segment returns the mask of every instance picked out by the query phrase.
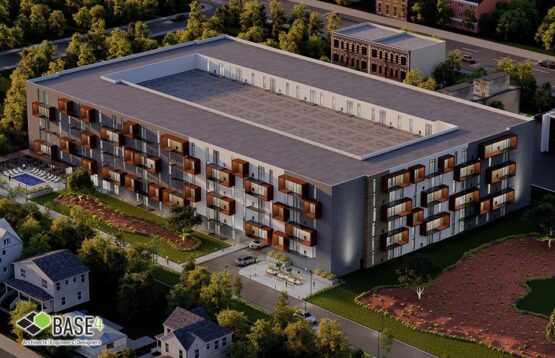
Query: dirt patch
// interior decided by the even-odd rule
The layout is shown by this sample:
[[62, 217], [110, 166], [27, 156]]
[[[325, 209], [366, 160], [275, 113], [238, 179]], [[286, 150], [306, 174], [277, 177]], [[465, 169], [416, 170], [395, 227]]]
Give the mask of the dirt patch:
[[427, 287], [420, 302], [417, 298], [415, 292], [406, 288], [389, 288], [380, 290], [363, 298], [363, 302], [376, 309], [382, 309], [419, 329], [476, 340], [512, 353], [532, 357], [555, 357], [555, 344], [550, 344], [545, 337], [545, 328], [548, 321], [544, 318], [519, 312], [513, 306], [527, 290], [521, 285], [525, 280], [555, 275], [555, 249], [548, 250], [546, 244], [539, 242], [532, 237], [504, 240], [472, 255], [450, 271], [443, 273]]
[[163, 227], [156, 223], [147, 220], [135, 218], [118, 212], [94, 198], [86, 197], [82, 197], [80, 201], [77, 196], [67, 195], [57, 199], [62, 205], [71, 206], [78, 206], [83, 208], [90, 212], [95, 216], [117, 229], [122, 231], [139, 234], [147, 236], [158, 236], [169, 240], [177, 249], [184, 250], [189, 250], [194, 248], [196, 244], [195, 240], [187, 239], [184, 240], [172, 231]]

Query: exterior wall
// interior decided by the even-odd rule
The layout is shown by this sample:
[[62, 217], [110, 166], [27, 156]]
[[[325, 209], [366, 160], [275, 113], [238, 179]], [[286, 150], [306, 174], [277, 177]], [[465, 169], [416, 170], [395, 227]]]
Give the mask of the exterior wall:
[[10, 237], [10, 242], [5, 244], [4, 245], [3, 239], [0, 243], [0, 283], [13, 276], [14, 274], [13, 263], [21, 256], [22, 250], [23, 245], [21, 241], [15, 239]]
[[438, 42], [437, 44], [423, 48], [416, 49], [411, 51], [410, 56], [410, 70], [417, 69], [421, 71], [424, 76], [428, 76], [432, 75], [434, 70], [440, 63], [445, 61], [446, 47], [446, 42]]
[[405, 21], [407, 20], [409, 4], [407, 4], [409, 0], [377, 0], [375, 3], [375, 14], [383, 16]]
[[511, 0], [484, 0], [479, 4], [474, 2], [462, 0], [449, 0], [448, 4], [451, 6], [453, 13], [452, 21], [449, 26], [474, 32], [480, 32], [480, 30], [477, 22], [471, 25], [465, 24], [463, 20], [465, 19], [464, 15], [465, 9], [473, 12], [476, 19], [478, 21], [481, 15], [493, 12], [496, 8], [496, 3], [509, 3]]
[[508, 75], [500, 77], [490, 80], [480, 79], [480, 78], [473, 81], [474, 89], [474, 95], [482, 97], [486, 97], [494, 95], [502, 91], [509, 89], [510, 85], [510, 76]]
[[[226, 357], [226, 352], [232, 343], [232, 333], [225, 336], [226, 341], [224, 347], [223, 342], [224, 336], [209, 342], [205, 342], [199, 338], [195, 339], [191, 346], [188, 350], [185, 350], [179, 341], [173, 336], [165, 337], [159, 340], [160, 344], [159, 348], [162, 355], [175, 358], [179, 358], [179, 350], [183, 353], [182, 357], [195, 357], [195, 351], [198, 350], [199, 354], [199, 358], [222, 358]], [[218, 347], [216, 350], [216, 341]]]
[[476, 100], [476, 102], [484, 104], [489, 106], [492, 103], [498, 101], [502, 102], [504, 105], [504, 110], [509, 112], [516, 113], [520, 113], [520, 89], [521, 88], [517, 87], [510, 90], [496, 94], [490, 97], [484, 99]]

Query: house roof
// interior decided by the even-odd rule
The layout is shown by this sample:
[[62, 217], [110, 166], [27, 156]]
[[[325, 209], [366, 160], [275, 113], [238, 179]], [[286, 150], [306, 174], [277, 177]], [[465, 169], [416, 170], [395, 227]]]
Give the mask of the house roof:
[[47, 253], [28, 258], [21, 262], [29, 261], [33, 262], [38, 268], [54, 282], [58, 282], [65, 279], [88, 272], [89, 270], [78, 258], [67, 249], [52, 251]]
[[194, 313], [193, 310], [189, 311], [184, 309], [180, 307], [176, 307], [164, 322], [163, 325], [173, 330], [176, 330], [182, 327], [193, 324], [200, 321], [205, 319], [205, 317]]
[[184, 309], [177, 306], [163, 324], [174, 331], [174, 332], [168, 336], [174, 335], [186, 350], [187, 348], [188, 350], [197, 337], [206, 342], [208, 342], [231, 333], [231, 330], [220, 326], [211, 320], [206, 312], [203, 308], [196, 308], [190, 311]]
[[10, 278], [3, 282], [8, 286], [12, 288], [36, 299], [40, 301], [45, 302], [52, 300], [53, 298], [52, 296], [40, 288], [26, 281], [21, 280], [13, 278]]
[[0, 221], [0, 244], [3, 244], [3, 239], [8, 238], [9, 238], [16, 241], [16, 242], [12, 242], [9, 244], [12, 245], [16, 243], [22, 243], [22, 241], [18, 235], [13, 229], [12, 227], [5, 218], [1, 218]]

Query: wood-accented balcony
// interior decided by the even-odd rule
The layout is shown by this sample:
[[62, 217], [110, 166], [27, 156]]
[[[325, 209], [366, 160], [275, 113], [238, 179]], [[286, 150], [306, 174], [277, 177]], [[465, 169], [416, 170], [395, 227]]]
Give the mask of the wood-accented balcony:
[[425, 180], [425, 166], [421, 164], [417, 164], [408, 168], [408, 169], [410, 173], [410, 182], [413, 183], [417, 183], [421, 182]]
[[55, 119], [56, 109], [54, 106], [50, 106], [44, 103], [43, 103], [36, 101], [32, 103], [32, 115], [36, 117], [43, 118], [49, 120], [53, 120]]
[[141, 156], [141, 153], [133, 149], [129, 148], [125, 148], [124, 151], [124, 161], [126, 164], [135, 165], [135, 157], [137, 157]]
[[411, 211], [411, 213], [407, 216], [406, 223], [407, 221], [407, 226], [414, 227], [420, 225], [424, 223], [424, 209], [422, 208], [416, 208]]
[[74, 104], [72, 100], [65, 98], [59, 98], [58, 101], [58, 111], [63, 114], [66, 115], [71, 115], [74, 113], [73, 110]]
[[82, 121], [86, 123], [90, 123], [94, 122], [95, 114], [95, 109], [92, 107], [85, 105], [80, 105], [79, 117]]
[[185, 183], [184, 185], [184, 189], [185, 199], [189, 201], [190, 202], [197, 202], [201, 201], [201, 187], [197, 185], [190, 183]]
[[289, 239], [285, 233], [281, 231], [274, 231], [272, 235], [272, 247], [278, 250], [283, 251], [288, 251], [289, 249]]
[[299, 196], [304, 199], [307, 197], [308, 191], [308, 183], [302, 180], [289, 175], [283, 174], [278, 177], [278, 190], [283, 193], [288, 194], [294, 194]]
[[403, 198], [382, 206], [381, 211], [381, 218], [384, 223], [390, 220], [395, 219], [409, 215], [412, 211], [413, 206], [412, 199], [408, 198]]
[[479, 204], [479, 213], [480, 215], [484, 215], [490, 212], [491, 210], [491, 197], [487, 196], [489, 197], [482, 198], [480, 199]]
[[244, 222], [244, 231], [246, 236], [252, 238], [261, 242], [265, 244], [270, 244], [272, 240], [273, 229], [270, 227], [251, 220]]
[[515, 193], [513, 189], [508, 188], [496, 193], [495, 193], [491, 195], [491, 203], [492, 201], [491, 209], [492, 211], [497, 210], [511, 203], [514, 203], [515, 198], [514, 200]]
[[420, 227], [420, 234], [424, 236], [436, 233], [449, 228], [450, 224], [450, 214], [447, 212], [443, 212], [428, 218], [424, 222]]
[[233, 187], [235, 184], [235, 178], [231, 170], [224, 167], [219, 166], [214, 163], [207, 163], [206, 166], [206, 177], [207, 179], [218, 183], [224, 186], [229, 187]]
[[440, 156], [438, 159], [438, 171], [441, 173], [447, 173], [453, 171], [453, 170], [455, 166], [455, 156], [451, 154], [447, 154], [447, 155]]
[[517, 135], [512, 133], [488, 141], [480, 144], [480, 155], [481, 159], [487, 159], [501, 154], [509, 150], [516, 149], [517, 147]]
[[273, 200], [273, 185], [253, 178], [244, 178], [244, 189], [245, 193], [260, 199], [264, 201], [269, 201]]
[[140, 190], [141, 182], [141, 178], [135, 175], [129, 173], [125, 175], [124, 184], [125, 182], [125, 189], [131, 192], [139, 192]]
[[165, 188], [162, 186], [156, 183], [149, 183], [148, 186], [148, 198], [159, 202], [162, 201], [162, 197], [163, 191]]
[[495, 184], [507, 178], [512, 177], [516, 175], [516, 163], [512, 161], [508, 161], [506, 162], [486, 169], [486, 182], [489, 184]]
[[446, 185], [439, 185], [434, 187], [427, 190], [421, 192], [421, 206], [426, 207], [440, 203], [449, 200], [449, 187]]
[[178, 153], [182, 155], [188, 155], [188, 140], [183, 138], [178, 137], [171, 134], [163, 134], [160, 139], [161, 143], [161, 149], [165, 151], [170, 152]]
[[303, 202], [303, 211], [304, 215], [310, 218], [314, 219], [318, 219], [321, 217], [321, 213], [322, 207], [321, 203], [318, 201], [308, 199], [304, 199]]
[[249, 164], [247, 161], [237, 158], [236, 158], [232, 160], [232, 172], [234, 176], [242, 178], [245, 178], [249, 176]]
[[96, 147], [96, 136], [90, 132], [86, 131], [82, 131], [80, 137], [82, 147], [86, 148], [87, 149], [95, 149]]
[[150, 173], [155, 174], [161, 172], [161, 158], [152, 155], [148, 156], [135, 150], [128, 148], [124, 148], [124, 163], [132, 165], [146, 169]]
[[289, 220], [289, 209], [288, 205], [285, 204], [280, 202], [273, 202], [272, 205], [272, 218], [281, 222], [285, 222]]
[[453, 211], [457, 211], [463, 209], [468, 206], [475, 205], [480, 201], [480, 189], [469, 189], [464, 191], [451, 195], [449, 201], [449, 210]]
[[75, 154], [76, 152], [75, 144], [71, 138], [67, 136], [62, 136], [64, 137], [60, 137], [60, 149], [63, 153], [70, 154]]
[[81, 166], [90, 174], [88, 175], [93, 175], [97, 173], [97, 162], [94, 160], [87, 158], [83, 158], [81, 164]]
[[231, 216], [235, 214], [235, 200], [229, 197], [221, 195], [217, 193], [213, 192], [209, 192], [206, 199], [207, 207], [217, 211], [225, 215]]
[[42, 156], [50, 160], [54, 160], [54, 161], [58, 160], [58, 154], [59, 149], [57, 145], [55, 145], [48, 143], [43, 140], [39, 139], [37, 139], [33, 141], [33, 151], [37, 154]]
[[140, 136], [140, 130], [141, 128], [139, 124], [131, 120], [127, 120], [123, 122], [123, 135], [128, 138], [133, 139], [139, 138]]
[[385, 251], [408, 244], [409, 240], [409, 228], [399, 228], [385, 233], [380, 236], [380, 250]]
[[480, 175], [480, 171], [481, 167], [479, 160], [475, 160], [469, 162], [457, 165], [454, 169], [454, 180], [461, 182], [469, 178]]
[[406, 169], [385, 175], [382, 178], [382, 191], [386, 193], [402, 188], [407, 187], [410, 183], [410, 174], [409, 170]]
[[201, 164], [200, 159], [192, 156], [187, 156], [183, 158], [183, 167], [185, 172], [190, 173], [188, 174], [196, 175], [201, 173]]
[[106, 181], [114, 183], [114, 185], [120, 186], [124, 186], [125, 182], [125, 177], [126, 173], [122, 170], [113, 168], [108, 166], [103, 166], [101, 170], [101, 176], [104, 181]]
[[162, 189], [162, 199], [163, 203], [169, 206], [177, 206], [184, 207], [189, 204], [188, 203], [186, 199], [185, 199], [183, 195], [175, 190], [167, 188]]
[[102, 126], [100, 130], [100, 139], [111, 143], [116, 146], [120, 147], [123, 146], [124, 142], [124, 137], [122, 131], [117, 130]]
[[291, 238], [306, 246], [312, 247], [316, 245], [316, 230], [294, 223], [285, 223], [285, 232], [289, 238]]

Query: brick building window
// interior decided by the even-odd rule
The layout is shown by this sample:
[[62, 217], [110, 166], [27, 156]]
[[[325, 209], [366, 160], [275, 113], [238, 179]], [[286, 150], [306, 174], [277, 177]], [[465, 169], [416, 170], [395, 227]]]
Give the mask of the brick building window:
[[371, 56], [372, 58], [376, 58], [377, 56], [377, 51], [376, 49], [372, 49], [371, 52]]
[[407, 61], [406, 57], [402, 56], [401, 59], [401, 65], [406, 66], [407, 62]]
[[382, 5], [381, 2], [378, 2], [378, 6], [377, 13], [380, 14], [381, 14], [382, 9]]
[[333, 56], [333, 61], [337, 62], [339, 59], [339, 57], [337, 53], [334, 53]]
[[337, 48], [339, 47], [339, 40], [335, 39], [334, 42], [334, 47]]
[[377, 71], [377, 65], [373, 63], [371, 65], [371, 72], [374, 73]]
[[366, 70], [367, 68], [367, 63], [366, 61], [362, 61], [361, 64], [361, 68], [362, 70]]
[[397, 11], [397, 7], [398, 6], [394, 5], [393, 12], [393, 16], [396, 17], [398, 16]]
[[390, 8], [389, 4], [386, 4], [385, 9], [385, 14], [388, 15], [389, 15], [389, 6]]
[[367, 55], [367, 47], [362, 47], [362, 53], [363, 55]]

